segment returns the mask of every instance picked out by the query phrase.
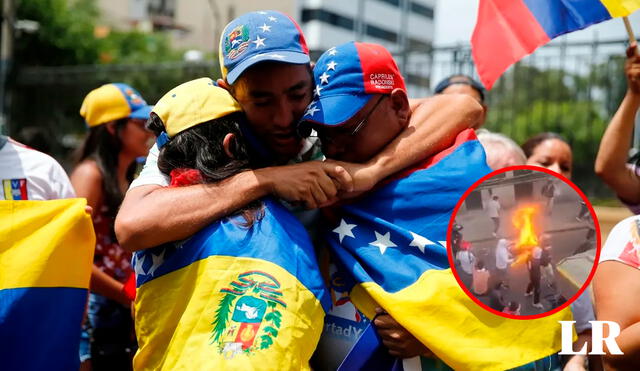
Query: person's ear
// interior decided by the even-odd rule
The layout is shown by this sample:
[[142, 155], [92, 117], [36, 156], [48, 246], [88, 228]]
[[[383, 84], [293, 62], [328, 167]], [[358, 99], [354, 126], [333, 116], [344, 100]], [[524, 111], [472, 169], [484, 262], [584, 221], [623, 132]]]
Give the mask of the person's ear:
[[231, 133], [227, 133], [224, 138], [223, 141], [223, 147], [225, 152], [229, 158], [234, 159], [235, 157], [234, 153], [236, 148], [236, 138], [235, 134]]
[[116, 123], [113, 121], [112, 121], [105, 124], [106, 129], [111, 135], [115, 136], [116, 134]]
[[217, 79], [216, 82], [218, 86], [228, 91], [231, 91], [231, 87], [227, 82], [226, 80], [221, 79]]
[[411, 115], [411, 110], [407, 94], [403, 89], [397, 88], [390, 93], [391, 104], [394, 111], [400, 120], [404, 123], [404, 122], [408, 123]]

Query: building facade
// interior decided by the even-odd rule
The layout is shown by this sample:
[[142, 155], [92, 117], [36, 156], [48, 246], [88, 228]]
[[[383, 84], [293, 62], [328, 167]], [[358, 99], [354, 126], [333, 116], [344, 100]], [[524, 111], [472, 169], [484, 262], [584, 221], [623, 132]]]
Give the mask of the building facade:
[[410, 97], [428, 96], [430, 83], [430, 66], [429, 53], [432, 47], [434, 28], [435, 0], [245, 0], [241, 1], [225, 0], [99, 0], [104, 20], [112, 27], [128, 28], [135, 27], [142, 30], [170, 32], [174, 47], [182, 49], [195, 49], [205, 53], [216, 53], [220, 33], [228, 22], [239, 15], [253, 10], [266, 9], [278, 10], [290, 15], [301, 24], [313, 59], [317, 59], [322, 52], [333, 46], [352, 40], [382, 44], [392, 52], [405, 78]]

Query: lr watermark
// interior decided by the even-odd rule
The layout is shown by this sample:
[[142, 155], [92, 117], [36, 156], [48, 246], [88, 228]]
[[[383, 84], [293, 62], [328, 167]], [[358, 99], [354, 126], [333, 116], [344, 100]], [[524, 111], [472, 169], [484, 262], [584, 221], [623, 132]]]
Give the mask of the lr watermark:
[[[558, 354], [565, 355], [590, 354], [593, 355], [604, 355], [603, 346], [606, 343], [608, 351], [611, 354], [621, 355], [623, 353], [618, 346], [615, 339], [620, 333], [620, 327], [616, 322], [608, 321], [589, 321], [592, 326], [592, 349], [589, 353], [587, 349], [587, 344], [583, 345], [582, 349], [575, 351], [573, 349], [573, 325], [577, 321], [559, 321], [561, 325], [562, 329], [561, 333], [562, 337], [562, 351]], [[609, 330], [608, 335], [604, 337], [604, 326], [607, 325]]]

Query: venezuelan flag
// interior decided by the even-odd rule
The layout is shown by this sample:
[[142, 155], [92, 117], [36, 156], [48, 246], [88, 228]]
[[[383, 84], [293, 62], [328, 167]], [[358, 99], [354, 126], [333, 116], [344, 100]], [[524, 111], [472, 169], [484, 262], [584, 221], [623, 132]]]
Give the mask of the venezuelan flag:
[[183, 242], [138, 252], [133, 256], [138, 288], [135, 304], [135, 318], [139, 349], [134, 359], [134, 368], [138, 370], [176, 370], [180, 369], [235, 370], [265, 370], [308, 369], [310, 358], [315, 349], [322, 330], [325, 312], [330, 304], [329, 294], [320, 275], [313, 247], [305, 230], [297, 220], [277, 202], [265, 199], [262, 216], [250, 229], [242, 226], [244, 219], [238, 216], [214, 223]]
[[429, 159], [422, 165], [406, 172], [355, 203], [341, 207], [339, 223], [328, 236], [330, 246], [341, 268], [354, 278], [355, 284], [350, 294], [352, 302], [370, 319], [375, 315], [374, 308], [379, 305], [454, 370], [504, 370], [535, 361], [561, 349], [559, 321], [571, 316], [568, 310], [546, 318], [526, 321], [506, 319], [486, 311], [470, 299], [459, 286], [449, 267], [445, 245], [447, 228], [452, 212], [460, 197], [475, 181], [490, 172], [481, 146], [471, 129], [458, 135], [453, 146]]
[[473, 56], [480, 78], [485, 86], [490, 89], [503, 72], [511, 65], [557, 36], [585, 28], [591, 25], [617, 17], [627, 16], [640, 8], [640, 0], [574, 0], [570, 1], [548, 0], [480, 0], [477, 22], [471, 39]]
[[86, 199], [67, 199], [48, 201], [0, 201], [0, 336], [3, 340], [0, 349], [0, 368], [8, 370], [77, 370], [79, 366], [79, 348], [81, 325], [87, 297], [93, 259], [95, 237], [90, 216], [85, 211]]

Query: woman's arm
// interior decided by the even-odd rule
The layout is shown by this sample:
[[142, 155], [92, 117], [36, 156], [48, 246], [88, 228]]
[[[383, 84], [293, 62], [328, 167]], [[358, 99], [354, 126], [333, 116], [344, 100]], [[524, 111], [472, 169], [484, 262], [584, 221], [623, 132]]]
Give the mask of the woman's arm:
[[[640, 270], [617, 261], [605, 261], [599, 264], [593, 282], [593, 290], [595, 299], [596, 319], [600, 321], [614, 321], [620, 326], [621, 332], [616, 341], [623, 355], [606, 354], [603, 358], [606, 369], [640, 369], [640, 310]], [[608, 327], [604, 326], [604, 336], [608, 336]]]
[[620, 106], [611, 121], [603, 136], [595, 163], [595, 172], [605, 183], [611, 187], [622, 200], [632, 204], [640, 203], [640, 179], [635, 173], [634, 169], [630, 169], [626, 165], [627, 158], [633, 134], [636, 115], [640, 106], [640, 56], [636, 55], [637, 45], [633, 44], [627, 51], [627, 60], [625, 64], [625, 74], [627, 78], [628, 88], [625, 96]]
[[[102, 201], [103, 193], [102, 189], [103, 177], [95, 162], [91, 161], [84, 161], [75, 168], [71, 175], [70, 179], [78, 197], [87, 199], [87, 205], [91, 207], [95, 212], [100, 212], [99, 206]], [[97, 266], [93, 265], [90, 284], [90, 289], [95, 292], [110, 299], [118, 302], [126, 306], [130, 306], [130, 301], [123, 292], [123, 284], [101, 271]]]

